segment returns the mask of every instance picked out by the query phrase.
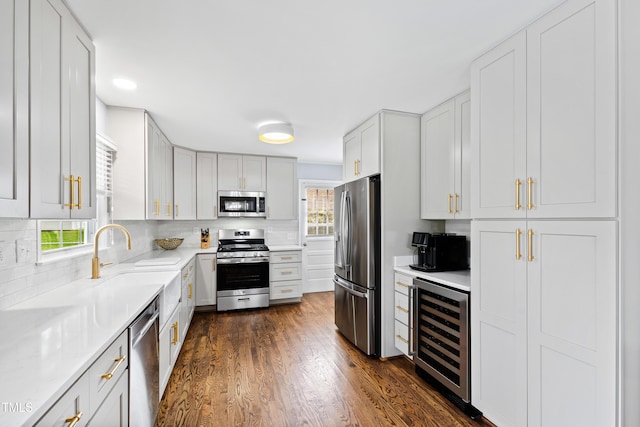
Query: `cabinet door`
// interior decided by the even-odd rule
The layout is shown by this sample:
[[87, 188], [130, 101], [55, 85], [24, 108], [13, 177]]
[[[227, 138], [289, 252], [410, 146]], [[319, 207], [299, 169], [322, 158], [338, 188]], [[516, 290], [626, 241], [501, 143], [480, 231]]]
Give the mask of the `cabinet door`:
[[69, 13], [61, 0], [32, 0], [30, 7], [30, 93], [31, 169], [30, 202], [31, 218], [68, 218], [70, 210], [65, 204], [71, 204], [71, 183], [69, 173], [69, 124], [68, 115], [69, 103], [68, 82], [68, 71], [65, 67], [63, 55], [63, 42], [68, 39], [66, 29]]
[[147, 149], [147, 158], [146, 162], [147, 172], [147, 219], [164, 219], [161, 217], [162, 207], [162, 194], [163, 180], [161, 172], [161, 166], [163, 163], [163, 153], [161, 139], [161, 131], [149, 115], [146, 115], [147, 125], [147, 133], [146, 137]]
[[470, 188], [471, 147], [470, 124], [471, 106], [470, 93], [468, 91], [455, 98], [455, 136], [454, 153], [453, 157], [454, 161], [454, 193], [453, 197], [454, 209], [454, 215], [456, 219], [467, 219], [471, 217]]
[[267, 183], [266, 176], [267, 174], [266, 157], [262, 156], [243, 156], [243, 191], [266, 191]]
[[159, 371], [160, 383], [159, 400], [161, 399], [167, 384], [181, 345], [180, 336], [180, 306], [179, 304], [169, 319], [161, 330], [159, 337]]
[[532, 177], [532, 206], [528, 211], [527, 217], [614, 217], [616, 213], [616, 12], [614, 0], [579, 0], [565, 3], [531, 25], [527, 30], [527, 178]]
[[376, 115], [363, 124], [360, 128], [361, 156], [361, 161], [358, 165], [358, 177], [364, 177], [374, 175], [380, 173], [380, 115], [376, 113]]
[[[472, 218], [516, 218], [525, 216], [524, 186], [526, 179], [526, 38], [524, 32], [520, 32], [476, 60], [471, 64], [471, 133], [472, 155], [471, 173], [472, 179]], [[515, 197], [519, 189], [519, 198]]]
[[226, 191], [229, 190], [242, 190], [242, 155], [226, 154], [218, 154], [218, 190]]
[[212, 254], [210, 255], [198, 255], [197, 258], [196, 288], [196, 306], [216, 305], [216, 256]]
[[532, 259], [528, 262], [528, 323], [529, 331], [528, 354], [529, 376], [528, 386], [529, 408], [529, 426], [616, 426], [617, 301], [616, 252], [616, 221], [528, 221], [528, 229], [533, 231], [531, 238]]
[[288, 158], [267, 157], [267, 215], [268, 219], [297, 219], [298, 215], [298, 194], [297, 163], [296, 159]]
[[526, 221], [472, 221], [471, 238], [472, 251], [471, 284], [471, 345], [472, 399], [476, 407], [481, 408], [485, 416], [499, 426], [527, 426], [527, 296], [525, 236]]
[[95, 49], [91, 40], [76, 21], [69, 19], [69, 30], [66, 54], [69, 72], [69, 138], [70, 174], [79, 180], [76, 184], [75, 202], [79, 205], [77, 209], [71, 209], [71, 218], [96, 218], [96, 161], [95, 98]]
[[191, 220], [196, 219], [196, 152], [177, 147], [174, 147], [174, 205], [174, 218], [182, 220]]
[[421, 119], [421, 215], [422, 219], [434, 219], [453, 218], [453, 214], [455, 178], [454, 164], [455, 146], [454, 142], [455, 132], [455, 101], [451, 100], [424, 114]]
[[217, 219], [217, 192], [218, 186], [217, 181], [218, 177], [217, 168], [217, 155], [214, 153], [197, 152], [197, 177], [196, 181], [197, 197], [197, 219]]
[[70, 421], [66, 421], [77, 416], [79, 420], [75, 425], [77, 427], [86, 425], [91, 415], [91, 410], [89, 402], [89, 379], [87, 375], [82, 375], [48, 411], [35, 425], [38, 427], [61, 427], [68, 426]]
[[0, 65], [0, 111], [4, 111], [0, 116], [0, 172], [0, 217], [20, 217], [25, 218], [29, 216], [29, 126], [28, 122], [29, 108], [29, 33], [29, 6], [27, 1], [12, 0], [0, 3], [0, 56], [4, 59]]
[[129, 376], [127, 371], [119, 379], [114, 387], [94, 414], [88, 425], [92, 427], [125, 427], [129, 426]]
[[360, 155], [361, 149], [359, 130], [356, 130], [344, 137], [343, 144], [344, 144], [343, 165], [343, 177], [345, 182], [352, 181], [358, 178], [358, 163], [361, 157]]
[[163, 157], [162, 170], [161, 170], [163, 186], [162, 194], [163, 206], [165, 210], [163, 219], [173, 219], [174, 215], [173, 204], [173, 148], [171, 144], [164, 134], [161, 134], [162, 152]]

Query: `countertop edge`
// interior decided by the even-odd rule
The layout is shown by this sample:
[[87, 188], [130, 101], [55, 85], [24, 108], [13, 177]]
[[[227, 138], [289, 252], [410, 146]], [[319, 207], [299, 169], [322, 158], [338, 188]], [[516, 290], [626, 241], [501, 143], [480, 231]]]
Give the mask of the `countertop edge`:
[[471, 292], [470, 279], [470, 270], [455, 271], [447, 272], [429, 273], [417, 271], [412, 269], [408, 266], [395, 266], [394, 271], [411, 276], [421, 278], [469, 293]]

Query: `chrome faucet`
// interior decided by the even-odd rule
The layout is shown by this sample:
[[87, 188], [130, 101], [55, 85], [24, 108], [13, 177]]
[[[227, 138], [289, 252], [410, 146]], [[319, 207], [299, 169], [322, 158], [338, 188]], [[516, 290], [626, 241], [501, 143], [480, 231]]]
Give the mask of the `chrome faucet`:
[[100, 234], [105, 230], [111, 228], [115, 228], [121, 230], [125, 234], [127, 242], [127, 249], [130, 250], [131, 248], [131, 237], [129, 231], [124, 227], [120, 225], [116, 224], [108, 224], [99, 228], [96, 232], [94, 238], [94, 254], [92, 260], [92, 279], [96, 279], [100, 278], [100, 267], [107, 264], [101, 264], [98, 255], [98, 243]]

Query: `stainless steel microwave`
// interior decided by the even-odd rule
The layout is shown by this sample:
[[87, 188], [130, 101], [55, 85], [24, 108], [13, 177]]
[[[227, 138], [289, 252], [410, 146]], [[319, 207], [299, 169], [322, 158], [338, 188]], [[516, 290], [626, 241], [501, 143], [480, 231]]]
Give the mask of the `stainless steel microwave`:
[[266, 193], [262, 192], [218, 191], [219, 209], [218, 217], [266, 217]]

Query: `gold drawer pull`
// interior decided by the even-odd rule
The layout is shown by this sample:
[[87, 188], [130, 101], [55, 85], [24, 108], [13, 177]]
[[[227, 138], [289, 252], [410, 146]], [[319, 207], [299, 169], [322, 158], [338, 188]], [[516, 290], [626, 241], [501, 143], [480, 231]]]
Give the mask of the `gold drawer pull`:
[[409, 313], [409, 310], [401, 306], [397, 305], [396, 304], [396, 308], [401, 311], [405, 313]]
[[167, 206], [167, 216], [171, 216], [171, 203], [168, 203]]
[[73, 427], [77, 425], [77, 424], [80, 420], [83, 414], [82, 411], [79, 411], [76, 415], [70, 418], [65, 419], [65, 423], [69, 423], [67, 427]]
[[519, 179], [516, 179], [515, 182], [515, 199], [516, 197], [515, 209], [517, 210], [521, 209], [522, 205], [520, 203], [520, 187], [522, 183]]
[[532, 229], [528, 229], [528, 258], [529, 262], [534, 260], [533, 249], [533, 241], [532, 243], [534, 233]]
[[106, 379], [107, 381], [111, 379], [117, 370], [126, 358], [124, 355], [120, 357], [113, 360], [116, 362], [116, 363], [110, 372], [106, 374], [101, 375], [101, 378]]
[[280, 291], [282, 292], [280, 293], [290, 293], [294, 291], [291, 289], [285, 289]]
[[192, 283], [189, 283], [189, 299], [192, 299], [193, 297], [193, 287]]
[[454, 213], [459, 213], [458, 206], [459, 194], [455, 193], [454, 194]]
[[409, 288], [409, 285], [406, 284], [402, 282], [398, 281], [396, 281], [396, 284], [403, 287]]
[[400, 335], [396, 335], [396, 339], [397, 338], [404, 343], [407, 344], [409, 343], [407, 339], [406, 339]]
[[160, 215], [160, 200], [156, 199], [155, 202], [155, 215], [158, 216]]
[[172, 342], [173, 345], [177, 345], [178, 341], [178, 336], [179, 326], [178, 322], [175, 322], [173, 325], [174, 330], [174, 334]]
[[530, 211], [531, 210], [534, 208], [534, 204], [532, 202], [532, 186], [534, 182], [533, 178], [529, 177], [527, 181], [528, 187], [528, 193], [527, 197], [528, 201], [527, 207]]
[[447, 212], [451, 214], [453, 212], [451, 208], [452, 195], [450, 194], [448, 194], [448, 207]]
[[282, 270], [281, 275], [290, 275], [294, 273], [291, 271], [283, 271]]
[[284, 260], [290, 260], [293, 258], [290, 256], [281, 256], [281, 259]]
[[78, 210], [82, 209], [82, 177], [80, 176], [78, 176], [76, 180], [76, 181], [78, 185], [78, 202], [76, 206]]
[[516, 259], [519, 260], [522, 256], [520, 246], [520, 239], [522, 232], [520, 229], [516, 229]]

